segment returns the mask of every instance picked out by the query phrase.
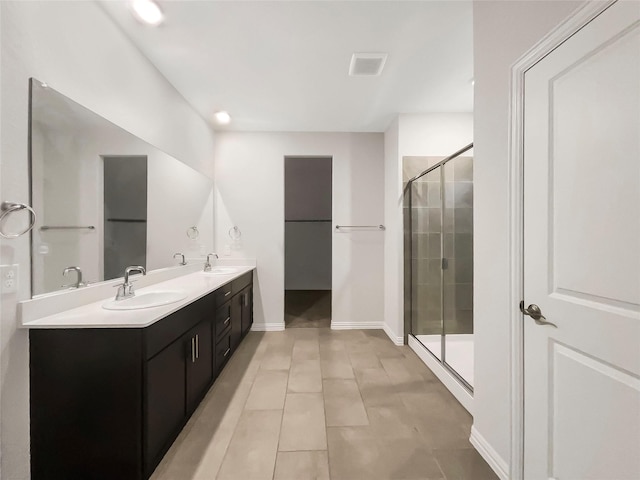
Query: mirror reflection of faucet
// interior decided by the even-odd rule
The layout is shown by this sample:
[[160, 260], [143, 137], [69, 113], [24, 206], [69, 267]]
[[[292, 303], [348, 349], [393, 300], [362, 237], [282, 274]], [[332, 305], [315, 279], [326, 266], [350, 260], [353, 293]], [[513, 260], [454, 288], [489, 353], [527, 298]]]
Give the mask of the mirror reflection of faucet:
[[139, 272], [146, 276], [146, 269], [142, 266], [130, 266], [125, 269], [124, 279], [124, 283], [120, 285], [117, 285], [118, 289], [115, 299], [116, 301], [121, 300], [135, 296], [135, 293], [133, 287], [133, 283], [129, 281], [129, 277], [130, 273], [135, 272]]
[[217, 260], [219, 258], [217, 254], [215, 253], [209, 253], [206, 258], [206, 261], [204, 265], [204, 271], [206, 272], [210, 272], [212, 268], [211, 262], [210, 261], [210, 257], [214, 256]]
[[179, 253], [175, 253], [173, 256], [174, 259], [179, 256], [183, 260], [178, 264], [182, 266], [188, 265], [187, 264], [184, 254], [177, 252]]
[[66, 267], [63, 272], [63, 276], [66, 276], [70, 272], [76, 272], [77, 277], [76, 282], [72, 284], [62, 285], [63, 288], [77, 288], [84, 287], [88, 285], [88, 283], [82, 281], [82, 272], [80, 267], [74, 266]]

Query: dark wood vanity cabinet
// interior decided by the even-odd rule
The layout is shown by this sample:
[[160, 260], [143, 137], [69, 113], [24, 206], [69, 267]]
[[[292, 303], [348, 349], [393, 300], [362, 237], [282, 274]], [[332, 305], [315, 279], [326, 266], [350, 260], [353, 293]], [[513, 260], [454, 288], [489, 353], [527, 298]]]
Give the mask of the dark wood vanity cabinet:
[[30, 329], [31, 479], [45, 479], [148, 479], [232, 354], [252, 323], [252, 273], [250, 272], [146, 328]]
[[186, 336], [187, 357], [186, 392], [186, 401], [187, 413], [190, 414], [194, 411], [208, 390], [213, 379], [213, 373], [214, 369], [213, 364], [213, 347], [212, 328], [213, 322], [209, 320], [201, 323], [189, 332]]

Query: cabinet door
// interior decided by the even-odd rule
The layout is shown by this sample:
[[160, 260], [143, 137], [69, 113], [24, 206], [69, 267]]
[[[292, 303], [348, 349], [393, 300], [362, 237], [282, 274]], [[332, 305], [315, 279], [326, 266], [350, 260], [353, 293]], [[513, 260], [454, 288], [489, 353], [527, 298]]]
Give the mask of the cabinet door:
[[250, 286], [244, 289], [240, 294], [241, 298], [241, 305], [242, 309], [241, 320], [241, 325], [242, 335], [244, 336], [249, 330], [253, 321], [253, 308], [252, 287]]
[[147, 362], [146, 367], [147, 380], [146, 391], [146, 433], [144, 437], [145, 445], [145, 473], [150, 474], [172, 442], [182, 426], [186, 414], [185, 381], [185, 354], [183, 341], [179, 339], [171, 344]]
[[188, 414], [193, 412], [208, 389], [212, 379], [213, 371], [213, 361], [212, 320], [206, 319], [191, 330], [185, 337], [186, 341], [187, 363], [187, 410]]
[[233, 353], [239, 344], [241, 339], [242, 331], [242, 295], [239, 293], [232, 298], [231, 305], [231, 321], [232, 325], [231, 332], [231, 353]]

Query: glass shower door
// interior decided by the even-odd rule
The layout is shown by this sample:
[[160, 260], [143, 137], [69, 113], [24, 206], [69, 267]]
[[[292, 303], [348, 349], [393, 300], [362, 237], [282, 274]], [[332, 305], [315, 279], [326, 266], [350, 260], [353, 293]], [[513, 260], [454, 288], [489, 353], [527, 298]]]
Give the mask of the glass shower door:
[[435, 357], [442, 361], [443, 324], [442, 319], [442, 274], [441, 266], [442, 222], [440, 169], [436, 169], [411, 184], [411, 283], [412, 287], [411, 298], [411, 332]]
[[444, 361], [451, 369], [457, 373], [468, 386], [473, 387], [473, 227], [473, 166], [471, 157], [458, 157], [443, 165], [444, 193], [443, 218], [443, 276], [444, 280], [443, 291]]
[[473, 389], [473, 168], [473, 157], [454, 156], [443, 163], [430, 157], [403, 157], [403, 168], [409, 171], [419, 166], [423, 169], [405, 178], [408, 183], [404, 193], [405, 309], [405, 325], [413, 336], [469, 390]]

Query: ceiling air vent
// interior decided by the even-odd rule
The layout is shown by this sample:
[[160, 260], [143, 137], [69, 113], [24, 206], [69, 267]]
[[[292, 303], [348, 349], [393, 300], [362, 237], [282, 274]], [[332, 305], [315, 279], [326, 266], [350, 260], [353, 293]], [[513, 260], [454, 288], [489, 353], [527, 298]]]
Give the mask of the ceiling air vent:
[[381, 74], [387, 58], [387, 53], [354, 53], [351, 59], [349, 70], [349, 76], [377, 76]]

